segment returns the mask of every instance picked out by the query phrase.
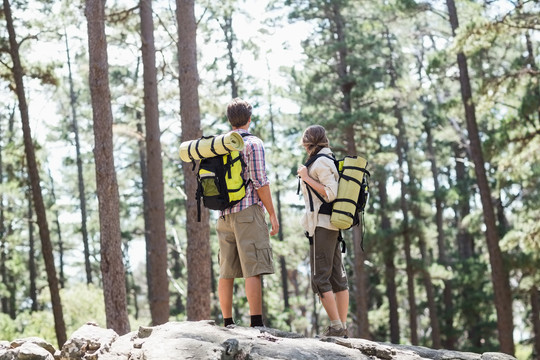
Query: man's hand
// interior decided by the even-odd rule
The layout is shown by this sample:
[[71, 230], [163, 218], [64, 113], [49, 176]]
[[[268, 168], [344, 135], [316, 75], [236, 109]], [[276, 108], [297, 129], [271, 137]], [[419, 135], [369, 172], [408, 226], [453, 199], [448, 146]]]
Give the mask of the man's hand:
[[271, 228], [270, 235], [273, 236], [279, 233], [279, 227], [280, 226], [277, 218], [275, 214], [274, 213], [271, 217], [270, 215]]

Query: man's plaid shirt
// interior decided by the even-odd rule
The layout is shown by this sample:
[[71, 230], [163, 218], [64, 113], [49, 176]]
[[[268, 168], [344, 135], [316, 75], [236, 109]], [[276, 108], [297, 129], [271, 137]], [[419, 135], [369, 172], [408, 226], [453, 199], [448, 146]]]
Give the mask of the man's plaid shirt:
[[[249, 179], [251, 180], [246, 187], [246, 196], [237, 204], [230, 208], [224, 210], [220, 212], [220, 216], [235, 213], [245, 209], [254, 204], [258, 204], [264, 209], [263, 204], [258, 195], [256, 190], [264, 186], [270, 184], [266, 174], [265, 157], [265, 153], [263, 141], [255, 136], [245, 136], [243, 138], [245, 146], [244, 151], [241, 152], [244, 160], [247, 166], [243, 175], [245, 180]], [[242, 129], [232, 130], [242, 134], [248, 132]]]

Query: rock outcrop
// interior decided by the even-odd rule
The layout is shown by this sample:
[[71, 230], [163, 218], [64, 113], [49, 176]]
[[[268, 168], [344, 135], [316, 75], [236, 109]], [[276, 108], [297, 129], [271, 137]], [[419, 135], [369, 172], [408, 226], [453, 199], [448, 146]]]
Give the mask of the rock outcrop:
[[212, 321], [186, 322], [173, 322], [153, 327], [141, 327], [136, 331], [120, 336], [113, 331], [89, 323], [77, 330], [59, 350], [55, 350], [53, 346], [38, 338], [29, 338], [8, 342], [0, 341], [0, 360], [168, 360], [191, 359], [247, 360], [280, 359], [298, 360], [317, 359], [375, 359], [391, 360], [395, 359], [414, 360], [426, 359], [493, 360], [510, 360], [516, 358], [502, 353], [487, 353], [481, 354], [442, 350], [436, 350], [422, 347], [388, 344], [353, 338], [306, 338], [301, 335], [269, 328], [250, 328], [235, 326], [226, 328], [218, 326]]

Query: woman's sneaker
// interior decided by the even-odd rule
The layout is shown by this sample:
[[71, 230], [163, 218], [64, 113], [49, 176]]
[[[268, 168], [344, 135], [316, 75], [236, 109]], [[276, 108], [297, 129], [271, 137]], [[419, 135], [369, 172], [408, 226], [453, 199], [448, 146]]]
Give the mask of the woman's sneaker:
[[342, 337], [346, 338], [348, 337], [348, 333], [347, 329], [343, 328], [335, 328], [331, 326], [330, 326], [323, 332], [322, 336], [329, 336]]

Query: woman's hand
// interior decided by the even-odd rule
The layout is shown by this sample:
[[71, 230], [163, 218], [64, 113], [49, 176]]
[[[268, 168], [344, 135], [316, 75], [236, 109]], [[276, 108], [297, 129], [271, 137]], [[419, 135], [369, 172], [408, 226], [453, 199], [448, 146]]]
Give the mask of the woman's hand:
[[297, 174], [300, 178], [305, 179], [307, 176], [308, 178], [308, 170], [306, 166], [302, 165], [298, 168], [297, 173]]

